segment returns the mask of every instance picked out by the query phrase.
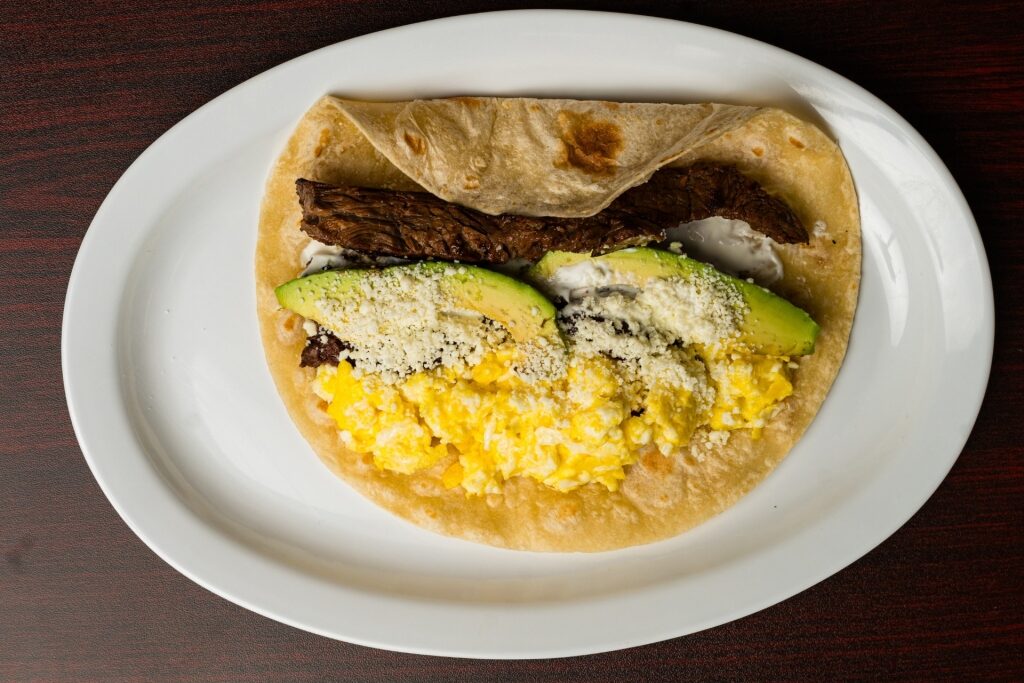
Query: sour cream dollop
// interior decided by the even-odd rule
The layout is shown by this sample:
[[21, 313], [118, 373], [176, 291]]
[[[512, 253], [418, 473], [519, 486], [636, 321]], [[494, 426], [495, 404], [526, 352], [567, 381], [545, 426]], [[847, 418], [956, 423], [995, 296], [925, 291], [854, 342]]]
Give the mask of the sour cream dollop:
[[405, 259], [390, 257], [373, 257], [340, 247], [326, 244], [311, 239], [300, 253], [301, 277], [327, 270], [343, 269], [373, 266], [382, 267], [407, 263]]
[[762, 286], [770, 285], [783, 277], [783, 265], [773, 246], [774, 240], [754, 230], [745, 221], [725, 219], [717, 216], [705, 219], [682, 224], [667, 231], [668, 242], [680, 242], [683, 252], [696, 259], [710, 263], [722, 271], [744, 278], [751, 278]]

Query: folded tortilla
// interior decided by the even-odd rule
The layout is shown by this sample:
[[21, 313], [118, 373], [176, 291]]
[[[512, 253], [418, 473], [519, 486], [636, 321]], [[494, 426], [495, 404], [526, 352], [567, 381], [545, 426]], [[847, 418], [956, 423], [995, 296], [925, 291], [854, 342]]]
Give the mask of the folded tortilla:
[[[303, 116], [271, 171], [262, 205], [256, 256], [257, 308], [269, 369], [292, 419], [323, 461], [362, 495], [415, 524], [456, 537], [509, 548], [548, 551], [599, 551], [650, 542], [679, 534], [727, 508], [769, 474], [801, 436], [821, 406], [844, 358], [858, 295], [861, 249], [857, 200], [850, 173], [838, 146], [816, 127], [778, 109], [712, 104], [673, 105], [520, 98], [464, 98], [390, 103], [357, 102], [329, 96], [321, 99]], [[272, 290], [300, 272], [299, 253], [309, 240], [298, 228], [301, 216], [294, 183], [297, 178], [368, 187], [428, 191], [444, 199], [490, 213], [565, 216], [590, 216], [664, 166], [685, 166], [700, 159], [732, 164], [786, 201], [812, 232], [809, 245], [777, 245], [786, 276], [771, 289], [808, 311], [822, 328], [813, 354], [802, 358], [793, 374], [794, 392], [756, 440], [748, 430], [735, 430], [725, 444], [713, 443], [701, 429], [688, 447], [667, 457], [650, 451], [629, 468], [621, 488], [614, 493], [595, 483], [563, 494], [522, 476], [506, 481], [503, 494], [467, 497], [460, 488], [444, 489], [440, 476], [447, 463], [408, 476], [376, 469], [371, 457], [346, 450], [323, 402], [312, 393], [313, 369], [298, 367], [305, 337], [299, 317], [280, 308]]]

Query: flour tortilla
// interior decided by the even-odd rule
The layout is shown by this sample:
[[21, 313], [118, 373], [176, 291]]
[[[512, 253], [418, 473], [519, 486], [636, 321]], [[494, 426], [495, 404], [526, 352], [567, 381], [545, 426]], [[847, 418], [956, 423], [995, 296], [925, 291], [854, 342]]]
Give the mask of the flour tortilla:
[[[814, 126], [776, 109], [711, 104], [673, 105], [527, 99], [474, 98], [371, 104], [325, 96], [304, 115], [272, 170], [263, 200], [256, 257], [257, 303], [266, 358], [283, 401], [301, 433], [333, 471], [369, 499], [413, 523], [444, 534], [496, 546], [541, 551], [601, 551], [672, 537], [724, 510], [761, 481], [785, 456], [817, 413], [843, 360], [857, 300], [861, 252], [857, 199], [849, 171], [838, 146]], [[446, 490], [439, 479], [448, 462], [410, 476], [377, 470], [370, 456], [348, 451], [311, 387], [314, 371], [298, 365], [305, 338], [299, 317], [280, 308], [272, 290], [301, 271], [298, 253], [309, 241], [297, 228], [301, 215], [294, 188], [296, 178], [392, 189], [426, 189], [443, 198], [490, 213], [575, 216], [593, 215], [630, 187], [645, 181], [661, 166], [685, 166], [701, 159], [732, 163], [786, 201], [812, 231], [810, 245], [779, 245], [786, 276], [772, 288], [809, 312], [822, 327], [814, 354], [800, 359], [793, 377], [794, 393], [757, 440], [747, 430], [733, 432], [726, 444], [714, 444], [700, 430], [689, 447], [666, 457], [652, 450], [643, 454], [614, 494], [596, 483], [562, 494], [524, 477], [507, 481], [503, 494], [468, 498], [460, 488]]]

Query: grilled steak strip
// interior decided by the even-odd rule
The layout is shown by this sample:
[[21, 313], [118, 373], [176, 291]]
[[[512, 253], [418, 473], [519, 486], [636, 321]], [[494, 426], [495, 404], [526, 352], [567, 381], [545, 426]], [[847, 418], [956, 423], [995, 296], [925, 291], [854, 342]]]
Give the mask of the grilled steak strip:
[[747, 222], [752, 228], [779, 243], [808, 243], [809, 236], [801, 221], [784, 201], [771, 195], [755, 180], [745, 175], [732, 165], [702, 162], [683, 169], [663, 169], [653, 175], [647, 183], [630, 189], [618, 197], [608, 208], [643, 216], [665, 228], [672, 227], [681, 222], [687, 222], [715, 216]]
[[429, 193], [384, 190], [330, 185], [299, 178], [296, 184], [303, 215], [301, 229], [317, 241], [368, 253], [414, 259], [433, 258], [474, 263], [502, 263], [515, 258], [537, 261], [548, 250], [594, 253], [665, 240], [665, 229], [680, 223], [715, 216], [747, 221], [752, 227], [780, 243], [808, 242], [807, 230], [784, 202], [768, 194], [760, 185], [731, 166], [702, 163], [683, 169], [662, 169], [646, 183], [627, 191], [596, 215], [582, 218], [536, 217], [509, 215], [494, 216], [445, 201]]
[[433, 258], [474, 263], [503, 263], [516, 257], [536, 261], [548, 250], [591, 252], [607, 246], [649, 243], [661, 233], [661, 228], [642, 217], [608, 209], [588, 218], [531, 217], [511, 215], [492, 216], [442, 200], [429, 193], [380, 190], [352, 187], [337, 187], [305, 180], [297, 180], [297, 187], [303, 211], [302, 230], [318, 241], [376, 255], [394, 256], [412, 259]]

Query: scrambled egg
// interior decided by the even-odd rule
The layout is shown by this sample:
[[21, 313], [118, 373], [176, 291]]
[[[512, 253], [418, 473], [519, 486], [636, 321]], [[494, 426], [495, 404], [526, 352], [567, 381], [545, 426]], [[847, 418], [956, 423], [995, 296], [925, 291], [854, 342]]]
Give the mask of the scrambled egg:
[[792, 390], [788, 377], [788, 358], [729, 354], [706, 360], [708, 386], [714, 390], [713, 400], [693, 395], [684, 387], [659, 384], [648, 387], [621, 377], [615, 363], [603, 357], [573, 357], [566, 377], [556, 381], [527, 382], [511, 370], [516, 352], [512, 345], [490, 352], [478, 366], [464, 370], [441, 368], [415, 374], [393, 385], [369, 373], [358, 377], [349, 363], [320, 366], [313, 388], [328, 404], [327, 413], [336, 421], [345, 444], [354, 451], [372, 454], [377, 467], [406, 474], [444, 463], [443, 483], [450, 488], [460, 486], [469, 494], [501, 493], [503, 481], [516, 476], [528, 477], [565, 492], [595, 481], [614, 491], [642, 450], [653, 446], [666, 454], [687, 443], [697, 428], [708, 424], [712, 430], [755, 429], [755, 436]]
[[741, 428], [752, 428], [757, 437], [768, 420], [775, 414], [778, 403], [792, 394], [792, 386], [787, 373], [789, 359], [785, 357], [759, 356], [728, 354], [726, 358], [709, 363], [709, 370], [716, 389], [716, 396], [709, 420], [710, 427], [714, 430], [729, 430]]

